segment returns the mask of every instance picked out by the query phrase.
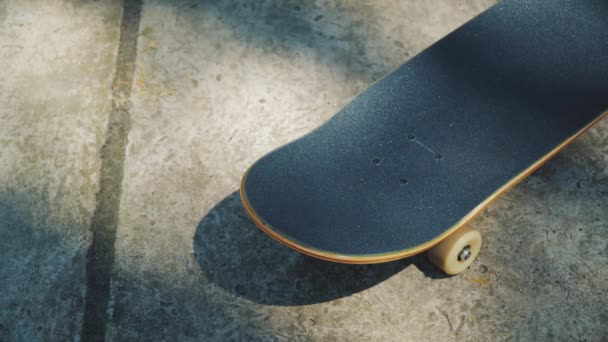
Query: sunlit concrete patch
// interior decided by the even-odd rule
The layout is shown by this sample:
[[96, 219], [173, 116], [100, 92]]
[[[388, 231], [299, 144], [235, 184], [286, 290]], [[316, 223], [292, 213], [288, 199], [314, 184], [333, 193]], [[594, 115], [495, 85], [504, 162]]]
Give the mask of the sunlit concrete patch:
[[[126, 156], [109, 321], [109, 336], [117, 340], [137, 339], [198, 340], [332, 340], [357, 341], [482, 340], [597, 339], [607, 335], [602, 323], [606, 318], [606, 271], [594, 270], [595, 276], [578, 259], [587, 257], [589, 266], [606, 264], [605, 202], [607, 132], [603, 123], [566, 151], [558, 158], [491, 206], [475, 223], [482, 231], [486, 242], [478, 260], [468, 272], [453, 278], [444, 277], [421, 256], [391, 264], [372, 266], [343, 266], [310, 259], [280, 245], [259, 231], [248, 219], [236, 192], [242, 173], [259, 156], [303, 134], [325, 121], [352, 97], [386, 73], [491, 5], [493, 1], [389, 1], [385, 2], [239, 1], [207, 2], [185, 1], [148, 1], [144, 3], [133, 93], [132, 124]], [[561, 237], [570, 239], [566, 248], [577, 256], [562, 257], [559, 251], [565, 244]], [[561, 168], [562, 175], [553, 178], [542, 175], [552, 168]], [[555, 237], [545, 236], [546, 227], [555, 227]], [[583, 229], [570, 237], [572, 222]], [[570, 307], [579, 315], [574, 319], [567, 314]], [[571, 178], [581, 180], [579, 188]]]
[[111, 82], [119, 30], [120, 8], [115, 2], [39, 1], [1, 1], [0, 7], [0, 142], [0, 340], [75, 340], [80, 333], [85, 285], [85, 255], [89, 240], [88, 231], [97, 189], [99, 164], [98, 153], [102, 143], [111, 100]]

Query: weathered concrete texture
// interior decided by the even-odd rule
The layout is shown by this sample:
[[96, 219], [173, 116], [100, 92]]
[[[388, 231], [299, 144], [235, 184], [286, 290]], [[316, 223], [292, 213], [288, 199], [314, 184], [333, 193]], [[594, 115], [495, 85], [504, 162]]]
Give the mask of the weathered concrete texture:
[[301, 1], [224, 2], [220, 3], [149, 1], [144, 4], [132, 112], [133, 125], [129, 138], [118, 235], [109, 335], [112, 339], [249, 340], [519, 340], [576, 339], [599, 340], [607, 338], [607, 228], [608, 125], [604, 122], [496, 203], [476, 221], [486, 240], [480, 258], [468, 272], [458, 277], [444, 278], [421, 256], [390, 264], [371, 266], [350, 266], [331, 264], [304, 257], [275, 243], [250, 223], [235, 192], [245, 168], [261, 155], [321, 124], [363, 88], [493, 3], [489, 1], [458, 3], [449, 1], [323, 2]]
[[[480, 257], [466, 274], [449, 278], [438, 272], [423, 255], [383, 265], [353, 266], [334, 264], [305, 257], [276, 243], [249, 222], [236, 191], [243, 171], [258, 157], [320, 125], [365, 87], [489, 6], [494, 0], [462, 1], [214, 1], [144, 1], [131, 98], [114, 98], [117, 108], [111, 108], [111, 85], [122, 11], [115, 1], [0, 1], [0, 227], [0, 340], [78, 340], [81, 336], [85, 289], [85, 252], [91, 240], [88, 232], [99, 182], [100, 158], [109, 112], [131, 114], [130, 126], [123, 121], [119, 128], [129, 132], [121, 197], [107, 203], [105, 209], [120, 203], [106, 340], [276, 341], [565, 340], [605, 341], [608, 337], [608, 126], [606, 119], [492, 205], [475, 222], [485, 238]], [[106, 158], [121, 165], [121, 143], [116, 153], [108, 152]], [[88, 299], [105, 305], [94, 293]]]
[[111, 2], [43, 1], [0, 1], [0, 183], [0, 341], [77, 340], [80, 333], [85, 287], [84, 270], [90, 216], [94, 208], [99, 165], [97, 154], [103, 138], [110, 101], [112, 75], [119, 28], [120, 7]]

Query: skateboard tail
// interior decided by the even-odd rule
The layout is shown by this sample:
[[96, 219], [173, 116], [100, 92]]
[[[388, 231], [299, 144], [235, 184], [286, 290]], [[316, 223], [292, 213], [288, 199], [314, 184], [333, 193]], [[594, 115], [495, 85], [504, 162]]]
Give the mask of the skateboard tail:
[[[288, 247], [306, 255], [328, 261], [349, 264], [368, 264], [390, 262], [415, 255], [434, 247], [461, 227], [469, 223], [487, 207], [503, 194], [516, 185], [562, 150], [590, 128], [603, 119], [608, 116], [608, 107], [597, 117], [580, 130], [565, 140], [553, 149], [503, 185], [442, 234], [427, 242], [408, 249], [379, 254], [361, 255], [346, 255], [317, 249], [304, 245], [289, 237], [279, 233], [268, 225], [264, 221], [250, 204], [245, 191], [245, 185], [248, 173], [256, 164], [251, 165], [242, 178], [239, 192], [245, 210], [256, 226], [279, 242]], [[267, 154], [272, 154], [281, 147]], [[288, 144], [296, 144], [297, 140]]]

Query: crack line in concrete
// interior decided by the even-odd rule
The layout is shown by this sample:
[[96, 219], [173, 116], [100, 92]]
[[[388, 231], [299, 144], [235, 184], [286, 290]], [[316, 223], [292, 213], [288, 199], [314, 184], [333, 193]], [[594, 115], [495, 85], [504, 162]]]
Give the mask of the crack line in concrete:
[[129, 102], [134, 75], [137, 52], [137, 43], [142, 4], [140, 0], [124, 0], [119, 42], [112, 88], [112, 101], [105, 142], [100, 151], [101, 165], [99, 185], [99, 190], [96, 196], [96, 206], [91, 221], [92, 242], [87, 252], [85, 309], [81, 337], [83, 341], [103, 341], [106, 329], [107, 312], [110, 294], [111, 273], [113, 268], [114, 260], [116, 234], [124, 168], [127, 141], [130, 128]]

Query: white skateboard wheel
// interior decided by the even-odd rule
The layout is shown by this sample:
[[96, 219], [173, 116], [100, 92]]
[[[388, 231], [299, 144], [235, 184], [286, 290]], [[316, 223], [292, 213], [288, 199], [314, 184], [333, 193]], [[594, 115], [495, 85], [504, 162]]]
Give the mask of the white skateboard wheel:
[[449, 275], [456, 275], [466, 270], [473, 262], [479, 253], [482, 241], [480, 232], [468, 225], [465, 225], [445, 239], [439, 244], [429, 250], [427, 253], [431, 262], [445, 273]]

